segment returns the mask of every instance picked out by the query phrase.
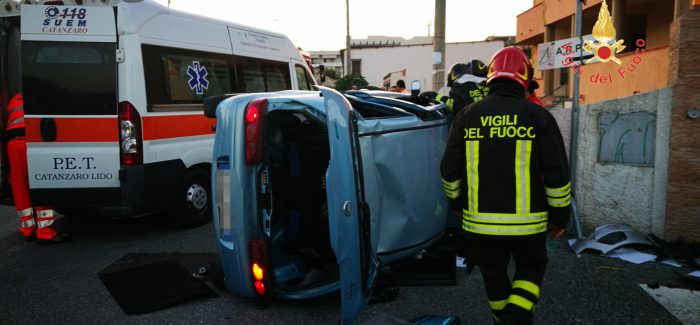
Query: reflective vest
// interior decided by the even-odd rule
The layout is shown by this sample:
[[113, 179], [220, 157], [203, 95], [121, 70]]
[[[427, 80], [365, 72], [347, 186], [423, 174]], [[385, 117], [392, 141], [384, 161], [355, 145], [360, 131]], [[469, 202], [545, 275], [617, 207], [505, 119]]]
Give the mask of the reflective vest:
[[540, 106], [525, 101], [522, 92], [499, 96], [497, 89], [491, 89], [497, 93], [467, 107], [463, 113], [458, 115], [453, 123], [441, 165], [441, 172], [446, 193], [450, 200], [458, 200], [451, 206], [462, 206], [462, 228], [473, 237], [521, 238], [545, 233], [549, 221], [564, 229], [568, 220], [571, 197], [568, 163], [561, 134], [552, 115]]
[[456, 80], [450, 90], [448, 97], [441, 94], [437, 95], [436, 100], [440, 101], [446, 104], [447, 111], [455, 116], [465, 107], [472, 103], [480, 101], [488, 95], [489, 89], [484, 83], [484, 78], [477, 77], [469, 74], [465, 74]]
[[8, 112], [8, 118], [6, 130], [8, 130], [20, 128], [24, 128], [24, 120], [23, 101], [23, 97], [21, 93], [19, 93], [12, 97], [7, 108]]

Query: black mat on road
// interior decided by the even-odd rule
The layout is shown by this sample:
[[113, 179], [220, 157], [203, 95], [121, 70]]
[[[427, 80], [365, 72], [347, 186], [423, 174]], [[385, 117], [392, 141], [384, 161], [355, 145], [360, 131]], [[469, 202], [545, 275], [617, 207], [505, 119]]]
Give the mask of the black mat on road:
[[[142, 314], [168, 307], [196, 297], [217, 297], [218, 294], [193, 276], [189, 270], [179, 263], [171, 260], [165, 259], [155, 261], [151, 260], [145, 263], [143, 259], [139, 261], [127, 256], [107, 267], [98, 273], [99, 278], [126, 314]], [[127, 259], [130, 263], [118, 262]]]

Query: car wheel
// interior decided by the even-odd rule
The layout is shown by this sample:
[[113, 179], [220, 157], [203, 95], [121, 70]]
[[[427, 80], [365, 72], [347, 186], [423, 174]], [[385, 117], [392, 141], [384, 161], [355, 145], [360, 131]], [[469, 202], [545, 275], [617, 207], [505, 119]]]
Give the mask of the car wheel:
[[199, 226], [204, 224], [211, 220], [211, 193], [210, 176], [204, 168], [195, 168], [186, 172], [177, 191], [176, 203], [171, 211], [177, 225], [184, 228], [189, 228]]

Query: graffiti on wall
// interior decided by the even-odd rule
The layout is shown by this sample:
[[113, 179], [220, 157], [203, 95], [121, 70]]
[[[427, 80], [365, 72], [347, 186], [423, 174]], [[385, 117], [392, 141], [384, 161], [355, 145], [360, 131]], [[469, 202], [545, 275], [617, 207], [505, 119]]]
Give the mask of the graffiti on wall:
[[602, 113], [600, 117], [600, 134], [599, 161], [604, 162], [646, 166], [654, 166], [654, 149], [656, 125], [656, 114], [648, 112], [634, 112], [632, 113]]

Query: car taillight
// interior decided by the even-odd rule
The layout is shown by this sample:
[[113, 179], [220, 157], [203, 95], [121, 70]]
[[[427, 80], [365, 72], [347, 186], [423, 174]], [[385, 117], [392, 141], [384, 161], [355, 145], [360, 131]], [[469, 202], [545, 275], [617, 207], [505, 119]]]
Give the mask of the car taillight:
[[255, 164], [260, 162], [264, 151], [263, 134], [263, 124], [268, 102], [264, 99], [255, 99], [248, 104], [245, 113], [245, 158], [247, 164]]
[[141, 126], [141, 119], [139, 113], [131, 103], [125, 101], [120, 103], [119, 104], [119, 119], [120, 141], [121, 162], [125, 165], [139, 165], [143, 163], [142, 135]]
[[266, 244], [264, 239], [253, 239], [250, 243], [250, 252], [251, 272], [253, 276], [253, 285], [258, 295], [266, 297], [269, 290], [268, 285], [267, 251]]

